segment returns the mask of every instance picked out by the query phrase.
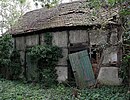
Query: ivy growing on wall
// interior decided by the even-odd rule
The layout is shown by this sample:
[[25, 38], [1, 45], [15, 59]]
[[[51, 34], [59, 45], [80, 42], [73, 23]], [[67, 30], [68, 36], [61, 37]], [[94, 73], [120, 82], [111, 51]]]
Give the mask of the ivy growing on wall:
[[51, 34], [50, 33], [46, 33], [45, 35], [44, 33], [44, 41], [46, 44], [47, 45], [52, 45], [52, 38], [53, 38]]
[[36, 62], [37, 64], [38, 71], [39, 77], [39, 81], [44, 85], [42, 86], [48, 87], [56, 83], [57, 83], [57, 77], [56, 70], [55, 68], [58, 62], [59, 58], [63, 57], [62, 56], [62, 51], [59, 47], [55, 46], [52, 45], [52, 35], [50, 33], [46, 33], [45, 35], [44, 33], [44, 43], [45, 41], [46, 45], [38, 45], [31, 48], [28, 53], [30, 57], [32, 62]]

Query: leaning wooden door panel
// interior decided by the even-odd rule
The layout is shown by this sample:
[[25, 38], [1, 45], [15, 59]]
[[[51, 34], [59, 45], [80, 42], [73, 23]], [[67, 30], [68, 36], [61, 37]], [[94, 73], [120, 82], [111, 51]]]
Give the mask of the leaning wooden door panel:
[[72, 68], [76, 82], [77, 86], [81, 88], [85, 87], [84, 86], [84, 82], [85, 84], [83, 77], [83, 73], [81, 73], [82, 71], [83, 70], [79, 67], [80, 63], [79, 59], [78, 58], [77, 54], [73, 54], [75, 55], [72, 54], [70, 55], [69, 56], [69, 57]]
[[74, 73], [75, 78], [77, 86], [79, 86], [79, 88], [85, 88], [89, 86], [94, 84], [95, 82], [94, 74], [92, 68], [92, 64], [91, 66], [90, 60], [88, 55], [87, 50], [83, 50], [85, 51], [82, 51], [75, 53], [69, 55], [70, 62], [72, 67], [72, 69]]
[[95, 83], [95, 79], [92, 67], [89, 57], [87, 50], [84, 50], [86, 51], [79, 52], [79, 57], [80, 63], [82, 67], [80, 68], [83, 68], [84, 77], [85, 81], [87, 84], [87, 86], [91, 86]]

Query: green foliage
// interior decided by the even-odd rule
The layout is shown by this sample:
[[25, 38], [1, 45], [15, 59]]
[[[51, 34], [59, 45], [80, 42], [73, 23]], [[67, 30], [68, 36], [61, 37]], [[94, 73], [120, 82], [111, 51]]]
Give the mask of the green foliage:
[[56, 70], [55, 68], [57, 63], [60, 57], [61, 59], [62, 55], [62, 51], [59, 47], [55, 46], [52, 46], [52, 37], [50, 33], [46, 33], [44, 36], [45, 41], [43, 41], [47, 44], [45, 45], [39, 45], [35, 46], [30, 49], [29, 48], [28, 54], [30, 57], [32, 62], [36, 62], [38, 65], [37, 64], [38, 69], [39, 77], [40, 82], [44, 85], [43, 86], [47, 87], [52, 85], [56, 83], [57, 83], [57, 77]]
[[109, 5], [107, 6], [112, 7], [116, 4], [116, 0], [102, 0], [104, 1], [100, 0], [89, 0], [90, 4], [90, 7], [96, 8], [96, 10], [98, 10], [103, 6]]
[[120, 15], [124, 17], [128, 17], [129, 14], [130, 16], [130, 1], [126, 0], [119, 0], [121, 1], [117, 3], [120, 5]]
[[[121, 49], [122, 45], [123, 44], [124, 48], [125, 48], [123, 52], [125, 52], [124, 56], [123, 54], [123, 58], [122, 65], [120, 67], [119, 76], [122, 77], [124, 82], [128, 82], [128, 80], [130, 80], [130, 79], [128, 79], [130, 77], [129, 74], [130, 67], [128, 66], [130, 66], [129, 61], [130, 63], [129, 59], [130, 53], [129, 55], [130, 49], [129, 51], [130, 43], [130, 20], [129, 22], [130, 18], [129, 20], [130, 14], [130, 1], [128, 0], [103, 0], [101, 3], [101, 0], [89, 0], [92, 7], [95, 8], [96, 8], [96, 13], [103, 5], [103, 7], [107, 7], [110, 8], [115, 6], [118, 7], [119, 11], [119, 22], [122, 22], [118, 24], [122, 25], [121, 26], [123, 31], [122, 33], [118, 33], [123, 36], [123, 43], [118, 44], [120, 45], [118, 45]], [[122, 41], [122, 36], [119, 40], [119, 42]], [[105, 26], [102, 23], [101, 27]], [[95, 12], [94, 13], [95, 15]]]
[[31, 60], [35, 62], [36, 61], [37, 62], [41, 60], [42, 60], [44, 61], [38, 63], [42, 63], [45, 64], [44, 66], [45, 68], [45, 65], [47, 66], [46, 67], [50, 67], [51, 65], [55, 65], [60, 57], [62, 57], [61, 54], [61, 49], [56, 46], [44, 45], [39, 45], [35, 46], [30, 49], [29, 49], [28, 53], [31, 57]]
[[117, 0], [108, 0], [108, 4], [112, 6], [114, 6], [115, 5]]
[[0, 67], [5, 67], [9, 66], [11, 61], [10, 58], [11, 52], [13, 48], [12, 38], [11, 35], [6, 34], [0, 37]]
[[123, 82], [126, 83], [128, 83], [129, 79], [130, 63], [130, 48], [129, 50], [130, 44], [130, 31], [126, 32], [125, 32], [123, 37], [124, 41], [123, 39], [124, 47], [124, 51], [125, 51], [123, 56], [122, 65], [120, 67], [119, 74], [122, 79], [123, 77]]
[[42, 7], [45, 7], [49, 9], [50, 8], [55, 7], [58, 3], [59, 5], [59, 1], [61, 0], [32, 0], [35, 2], [35, 6], [38, 6], [39, 4], [40, 3]]
[[44, 41], [46, 44], [47, 45], [52, 45], [52, 37], [51, 33], [48, 33], [44, 34]]
[[65, 87], [62, 85], [54, 86], [53, 88], [45, 89], [41, 89], [41, 88], [37, 83], [35, 86], [31, 84], [25, 84], [17, 82], [13, 82], [0, 79], [0, 100], [129, 100], [129, 94], [127, 93], [128, 89], [128, 87], [120, 86], [122, 87], [112, 86], [110, 87], [106, 86], [100, 87], [102, 88], [90, 89], [78, 90], [78, 98], [73, 99], [72, 94], [72, 89], [67, 87]]
[[127, 55], [124, 57], [123, 58], [122, 64], [120, 68], [119, 73], [120, 77], [122, 78], [124, 83], [128, 83], [129, 72], [130, 60], [130, 54], [128, 55]]
[[13, 43], [11, 35], [7, 34], [6, 34], [0, 37], [0, 72], [1, 76], [7, 79], [18, 79], [19, 77], [20, 71], [21, 73], [21, 68], [20, 55], [17, 50], [13, 50]]
[[30, 49], [28, 53], [30, 55], [31, 59], [31, 61], [36, 62], [38, 62], [38, 71], [40, 78], [39, 80], [45, 85], [43, 86], [49, 86], [56, 83], [57, 76], [56, 73], [55, 67], [60, 57], [62, 57], [61, 54], [62, 53], [61, 49], [60, 49], [56, 46], [47, 45], [43, 46], [44, 45], [37, 45], [39, 46], [35, 46]]
[[11, 74], [11, 79], [14, 80], [19, 79], [19, 77], [22, 71], [21, 63], [20, 58], [20, 53], [15, 49], [14, 49], [10, 57], [11, 62], [10, 66]]
[[18, 1], [22, 4], [26, 2], [28, 0], [16, 0]]
[[97, 11], [101, 6], [101, 1], [99, 0], [91, 0], [88, 2], [90, 2], [89, 6], [92, 7], [98, 8]]
[[120, 77], [124, 78], [123, 79], [123, 82], [126, 83], [130, 83], [130, 75], [129, 77], [130, 73], [129, 75], [130, 71], [130, 48], [129, 50], [130, 46], [130, 19], [129, 21], [130, 15], [130, 5], [129, 7], [130, 1], [125, 0], [121, 0], [122, 7], [120, 8], [122, 8], [120, 12], [120, 14], [123, 18], [123, 22], [122, 25], [124, 29], [123, 40], [123, 47], [124, 49], [123, 54], [124, 52], [123, 56], [122, 65], [121, 65], [119, 73]]

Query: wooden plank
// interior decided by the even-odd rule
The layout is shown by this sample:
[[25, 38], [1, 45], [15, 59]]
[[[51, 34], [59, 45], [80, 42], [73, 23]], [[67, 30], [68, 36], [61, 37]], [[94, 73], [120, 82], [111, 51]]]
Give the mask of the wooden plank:
[[75, 53], [69, 55], [69, 59], [72, 67], [72, 69], [74, 73], [75, 78], [77, 86], [79, 86], [79, 88], [85, 88], [89, 86], [94, 85], [95, 81], [95, 79], [92, 67], [88, 54], [87, 50], [83, 50], [85, 51], [82, 51]]
[[86, 50], [79, 53], [80, 58], [79, 56], [81, 65], [83, 65], [82, 68], [83, 66], [83, 70], [85, 77], [84, 76], [86, 83], [87, 81], [87, 85], [90, 86], [94, 84], [95, 83], [95, 79], [92, 67], [88, 54], [88, 52]]
[[75, 61], [75, 57], [74, 56], [76, 55], [71, 55], [70, 54], [69, 59], [71, 63], [71, 65], [73, 65], [72, 69], [74, 74], [74, 77], [77, 77], [75, 79], [77, 87], [78, 86], [80, 86], [80, 79], [78, 74], [79, 73], [75, 71], [78, 70], [75, 68], [77, 68], [75, 64], [76, 64]]

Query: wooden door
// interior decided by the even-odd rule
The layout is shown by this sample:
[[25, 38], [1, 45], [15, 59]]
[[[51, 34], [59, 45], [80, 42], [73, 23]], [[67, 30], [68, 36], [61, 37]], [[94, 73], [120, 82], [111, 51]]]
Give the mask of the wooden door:
[[94, 85], [95, 81], [95, 79], [91, 63], [89, 57], [87, 50], [83, 50], [85, 51], [81, 51], [76, 53], [69, 54], [69, 57], [70, 63], [72, 67], [73, 72], [75, 77], [76, 83], [79, 88], [84, 88]]

